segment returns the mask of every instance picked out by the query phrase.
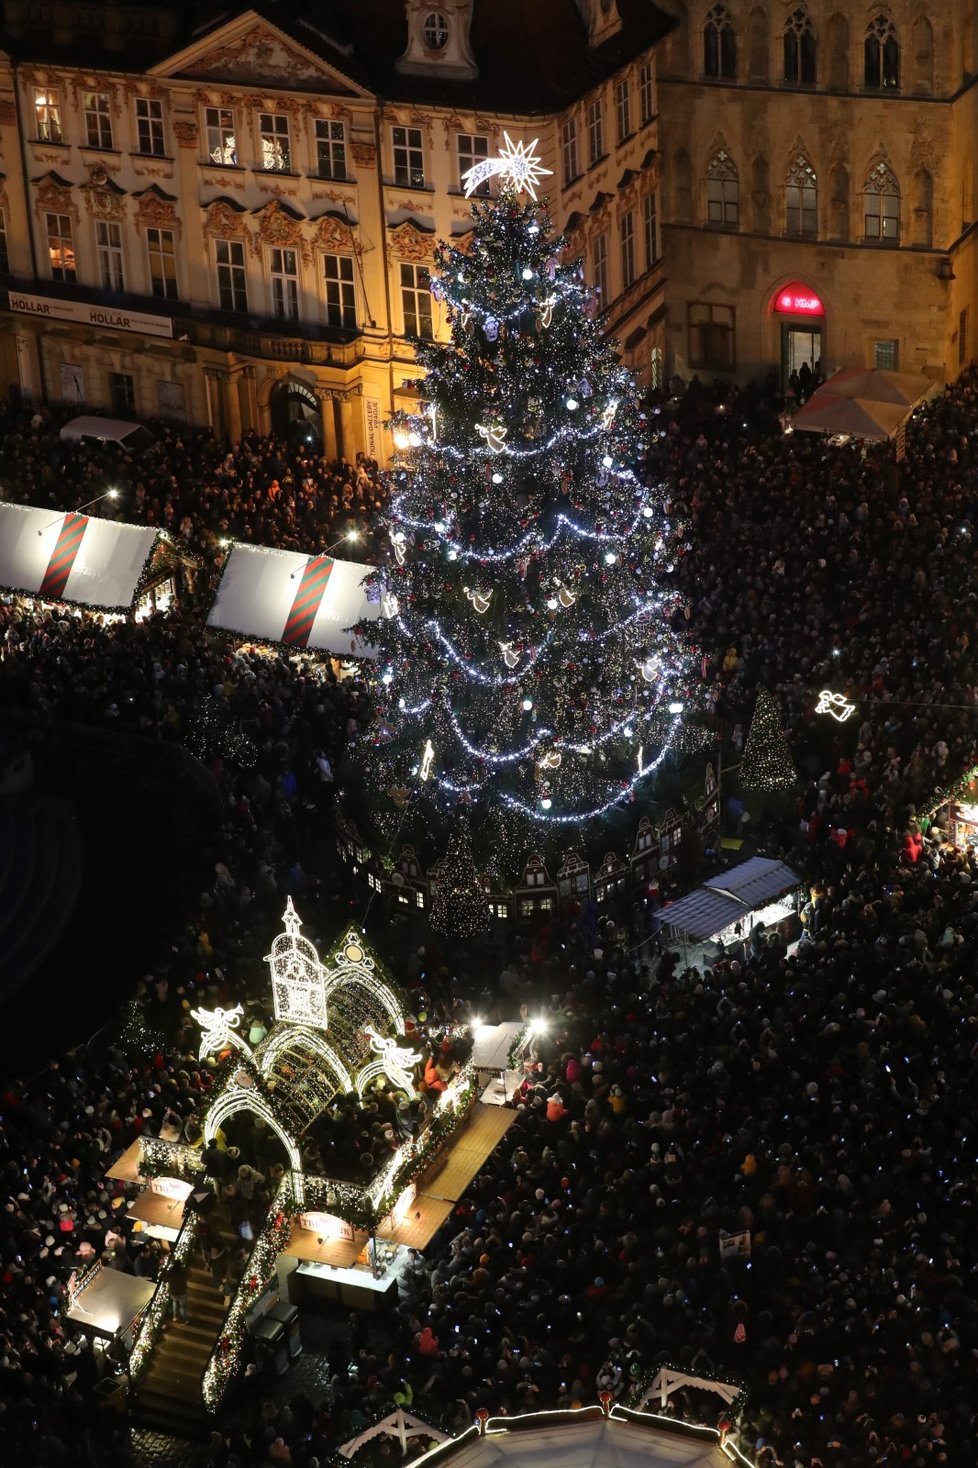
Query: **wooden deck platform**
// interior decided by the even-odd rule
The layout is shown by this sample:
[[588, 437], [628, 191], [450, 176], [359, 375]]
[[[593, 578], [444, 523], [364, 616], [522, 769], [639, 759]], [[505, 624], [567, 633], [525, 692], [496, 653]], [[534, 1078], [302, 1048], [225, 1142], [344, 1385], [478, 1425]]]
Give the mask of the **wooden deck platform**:
[[463, 1131], [452, 1139], [446, 1154], [440, 1159], [433, 1174], [419, 1181], [419, 1192], [431, 1197], [456, 1202], [516, 1119], [517, 1111], [476, 1102]]

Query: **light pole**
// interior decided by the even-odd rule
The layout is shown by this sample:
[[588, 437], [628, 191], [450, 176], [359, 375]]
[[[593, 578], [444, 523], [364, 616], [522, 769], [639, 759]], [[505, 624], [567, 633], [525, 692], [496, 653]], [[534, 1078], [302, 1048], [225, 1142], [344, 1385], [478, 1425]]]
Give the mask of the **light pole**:
[[[66, 513], [79, 513], [106, 498], [114, 499], [118, 497], [119, 490], [112, 488], [74, 510]], [[64, 516], [62, 515], [57, 517], [44, 526], [38, 529], [37, 534], [39, 537], [48, 529], [63, 522]]]

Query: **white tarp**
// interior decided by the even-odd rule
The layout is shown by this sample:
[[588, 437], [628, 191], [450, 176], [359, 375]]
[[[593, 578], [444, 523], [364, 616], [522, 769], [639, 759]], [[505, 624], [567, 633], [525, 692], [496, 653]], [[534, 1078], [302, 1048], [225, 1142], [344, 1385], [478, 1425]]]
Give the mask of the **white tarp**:
[[0, 587], [34, 594], [52, 600], [62, 600], [110, 610], [128, 610], [132, 604], [143, 572], [159, 533], [155, 528], [130, 525], [91, 517], [0, 502]]
[[380, 617], [380, 604], [368, 600], [364, 582], [374, 569], [370, 565], [235, 543], [231, 551], [206, 623], [210, 626], [259, 641], [269, 641], [331, 653], [340, 657], [375, 657], [375, 650], [347, 630], [362, 620]]

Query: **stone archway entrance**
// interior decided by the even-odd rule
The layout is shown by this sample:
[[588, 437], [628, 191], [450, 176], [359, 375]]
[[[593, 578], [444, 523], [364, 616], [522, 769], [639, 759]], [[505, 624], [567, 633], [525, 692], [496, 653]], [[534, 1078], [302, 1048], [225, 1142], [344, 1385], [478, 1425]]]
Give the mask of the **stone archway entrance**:
[[310, 453], [321, 454], [323, 449], [322, 418], [319, 401], [314, 391], [306, 384], [287, 377], [273, 387], [270, 398], [270, 412], [272, 432], [287, 442], [290, 447], [304, 449]]

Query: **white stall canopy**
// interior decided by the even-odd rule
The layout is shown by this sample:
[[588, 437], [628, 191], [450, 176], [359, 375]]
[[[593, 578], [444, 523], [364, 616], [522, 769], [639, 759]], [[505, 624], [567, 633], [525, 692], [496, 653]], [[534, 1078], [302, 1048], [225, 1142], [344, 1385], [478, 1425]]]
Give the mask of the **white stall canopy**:
[[348, 630], [360, 621], [377, 619], [381, 613], [379, 601], [368, 599], [365, 582], [375, 568], [365, 564], [235, 543], [231, 550], [206, 625], [251, 639], [330, 653], [339, 657], [375, 658], [375, 650]]
[[157, 528], [136, 526], [68, 512], [0, 503], [0, 587], [48, 599], [79, 603], [89, 607], [119, 612], [130, 610], [159, 534]]

